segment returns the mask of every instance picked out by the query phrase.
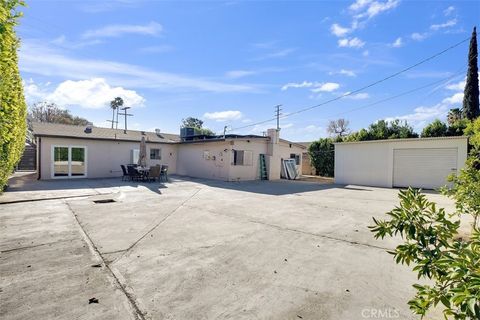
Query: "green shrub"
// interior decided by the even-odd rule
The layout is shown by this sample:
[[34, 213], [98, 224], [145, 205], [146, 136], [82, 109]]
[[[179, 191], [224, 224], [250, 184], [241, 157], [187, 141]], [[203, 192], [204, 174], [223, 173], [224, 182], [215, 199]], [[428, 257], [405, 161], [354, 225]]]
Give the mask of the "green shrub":
[[437, 119], [431, 123], [426, 126], [423, 130], [421, 134], [421, 137], [442, 137], [447, 135], [447, 125], [441, 121]]
[[17, 51], [19, 45], [19, 41], [15, 33], [14, 27], [18, 18], [21, 14], [16, 11], [17, 6], [24, 4], [20, 1], [16, 0], [0, 0], [0, 98], [0, 192], [2, 191], [7, 182], [8, 177], [13, 171], [23, 152], [26, 134], [26, 117], [27, 109], [23, 93], [22, 80], [19, 73]]
[[438, 208], [435, 203], [428, 201], [426, 197], [417, 190], [411, 189], [399, 192], [400, 205], [388, 213], [390, 220], [378, 220], [374, 218], [375, 225], [370, 227], [376, 238], [382, 238], [399, 234], [405, 242], [388, 253], [393, 254], [396, 263], [414, 265], [413, 271], [417, 272], [418, 278], [424, 278], [432, 280], [432, 285], [425, 285], [415, 284], [416, 296], [408, 302], [411, 310], [423, 317], [430, 308], [442, 303], [445, 317], [452, 317], [456, 319], [480, 319], [480, 230], [473, 228], [470, 238], [466, 240], [458, 237], [459, 220], [452, 222], [444, 209]]
[[332, 139], [328, 138], [322, 138], [317, 141], [311, 143], [308, 150], [312, 165], [313, 165], [316, 170], [316, 174], [321, 176], [332, 177], [334, 176], [334, 145]]

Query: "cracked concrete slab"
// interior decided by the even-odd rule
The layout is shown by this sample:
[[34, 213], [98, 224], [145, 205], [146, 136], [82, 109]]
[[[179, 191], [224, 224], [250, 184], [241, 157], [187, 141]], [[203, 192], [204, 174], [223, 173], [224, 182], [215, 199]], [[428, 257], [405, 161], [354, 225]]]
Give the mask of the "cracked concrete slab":
[[[86, 180], [76, 186], [92, 196], [0, 205], [0, 225], [1, 317], [7, 319], [46, 319], [57, 318], [102, 319], [246, 319], [257, 318], [280, 319], [361, 319], [363, 310], [391, 310], [401, 319], [417, 319], [410, 312], [406, 303], [414, 293], [411, 284], [416, 283], [416, 277], [408, 267], [396, 265], [385, 250], [398, 244], [398, 239], [374, 240], [368, 228], [372, 216], [381, 216], [397, 204], [397, 190], [303, 182], [248, 182], [234, 183], [174, 177], [170, 183], [139, 184], [119, 181], [114, 179]], [[49, 196], [76, 195], [75, 181], [66, 191], [47, 183]], [[16, 199], [28, 199], [29, 192], [41, 192], [41, 182], [36, 182], [34, 187], [13, 190]], [[454, 209], [450, 200], [433, 193], [428, 196], [444, 207]], [[88, 298], [94, 295], [101, 300], [99, 304], [88, 304]], [[115, 202], [96, 204], [92, 201], [107, 199]], [[429, 318], [434, 319], [441, 314], [433, 312]], [[100, 262], [101, 268], [90, 267]]]

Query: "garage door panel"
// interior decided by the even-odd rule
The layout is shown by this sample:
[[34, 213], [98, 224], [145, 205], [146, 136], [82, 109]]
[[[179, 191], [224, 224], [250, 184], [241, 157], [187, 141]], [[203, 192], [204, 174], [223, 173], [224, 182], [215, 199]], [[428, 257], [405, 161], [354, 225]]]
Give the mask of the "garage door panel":
[[458, 152], [457, 148], [442, 148], [422, 149], [394, 149], [394, 158], [393, 187], [412, 187], [428, 189], [433, 189], [438, 188], [446, 184], [446, 179], [449, 174], [457, 171], [457, 156]]

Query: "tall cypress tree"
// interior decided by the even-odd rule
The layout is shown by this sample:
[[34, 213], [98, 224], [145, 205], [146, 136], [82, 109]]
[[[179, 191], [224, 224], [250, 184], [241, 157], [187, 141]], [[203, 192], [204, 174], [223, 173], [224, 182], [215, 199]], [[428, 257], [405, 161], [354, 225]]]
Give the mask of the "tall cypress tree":
[[466, 85], [464, 91], [463, 107], [462, 112], [464, 117], [470, 120], [472, 120], [480, 116], [479, 99], [479, 87], [478, 76], [477, 53], [478, 55], [477, 46], [476, 31], [476, 27], [474, 27], [470, 43], [468, 62], [468, 67]]

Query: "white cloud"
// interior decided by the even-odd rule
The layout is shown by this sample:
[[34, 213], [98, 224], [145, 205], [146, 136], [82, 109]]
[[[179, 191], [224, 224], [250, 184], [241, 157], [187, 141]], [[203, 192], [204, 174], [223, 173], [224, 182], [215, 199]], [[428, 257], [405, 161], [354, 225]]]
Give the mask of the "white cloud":
[[364, 50], [362, 53], [362, 56], [366, 57], [369, 56], [369, 51], [368, 50]]
[[61, 77], [74, 80], [81, 80], [93, 78], [105, 78], [110, 85], [138, 88], [147, 88], [172, 91], [170, 90], [221, 92], [258, 92], [258, 90], [250, 85], [234, 84], [230, 84], [208, 80], [201, 78], [147, 69], [140, 66], [112, 61], [91, 59], [80, 59], [67, 56], [61, 52], [54, 50], [43, 43], [27, 39], [23, 41], [20, 53], [20, 68], [22, 72], [49, 77]]
[[357, 19], [366, 18], [370, 19], [374, 17], [383, 12], [391, 10], [397, 7], [400, 2], [399, 0], [376, 1], [366, 0], [358, 0], [348, 8], [352, 11], [356, 13], [354, 17]]
[[312, 89], [311, 91], [316, 93], [321, 92], [331, 92], [336, 90], [341, 86], [337, 83], [329, 82], [325, 83], [324, 83], [317, 87]]
[[393, 42], [391, 46], [397, 48], [403, 46], [403, 42], [401, 37], [398, 38]]
[[365, 42], [356, 37], [353, 38], [349, 39], [346, 39], [348, 38], [338, 40], [338, 46], [341, 47], [362, 48], [365, 44]]
[[464, 80], [457, 83], [447, 85], [446, 88], [450, 90], [459, 91], [463, 91], [465, 87], [466, 83], [466, 81]]
[[445, 16], [449, 16], [450, 15], [455, 11], [455, 7], [454, 6], [450, 6], [443, 11], [443, 12]]
[[229, 71], [225, 74], [227, 78], [230, 78], [235, 79], [256, 74], [256, 72], [255, 71], [247, 70], [231, 70], [233, 71]]
[[342, 27], [339, 24], [335, 23], [333, 24], [332, 24], [330, 29], [331, 33], [338, 37], [342, 37], [344, 36], [351, 31], [351, 29]]
[[144, 107], [145, 99], [133, 90], [128, 90], [121, 87], [113, 87], [108, 84], [105, 79], [99, 78], [91, 78], [93, 79], [76, 81], [68, 80], [59, 84], [55, 90], [44, 97], [45, 100], [54, 102], [62, 106], [76, 105], [85, 108], [90, 108], [94, 109], [107, 107], [111, 101], [116, 97], [121, 97], [124, 101], [125, 106], [134, 107]]
[[453, 105], [460, 104], [463, 102], [464, 93], [462, 92], [458, 92], [453, 95], [453, 96], [446, 98], [443, 101], [442, 99], [442, 103], [449, 105]]
[[349, 6], [349, 9], [353, 11], [357, 11], [362, 9], [366, 7], [366, 6], [372, 2], [372, 0], [356, 0], [354, 3]]
[[339, 74], [351, 77], [356, 77], [356, 73], [354, 71], [345, 69], [341, 69], [340, 71], [336, 72], [329, 72], [329, 75], [332, 75]]
[[81, 37], [85, 39], [92, 38], [117, 37], [127, 34], [148, 35], [152, 36], [157, 35], [164, 29], [159, 23], [153, 21], [148, 24], [144, 25], [133, 25], [123, 24], [110, 25], [97, 29], [85, 31]]
[[436, 31], [445, 28], [451, 27], [456, 25], [457, 24], [457, 20], [455, 19], [453, 19], [441, 24], [434, 24], [430, 26], [430, 29]]
[[421, 41], [425, 39], [428, 35], [427, 33], [420, 33], [416, 32], [411, 34], [411, 38], [416, 41]]
[[288, 90], [290, 88], [310, 88], [311, 91], [316, 93], [321, 92], [331, 92], [336, 90], [341, 86], [337, 83], [329, 82], [325, 83], [315, 82], [309, 82], [305, 81], [301, 83], [288, 83], [281, 88], [282, 91]]
[[286, 85], [282, 86], [281, 90], [284, 91], [290, 88], [308, 88], [312, 87], [316, 85], [316, 82], [309, 82], [305, 81], [301, 83], [287, 83]]
[[393, 117], [389, 117], [384, 120], [388, 121], [392, 121], [397, 119], [406, 121], [414, 124], [421, 121], [432, 120], [436, 118], [440, 118], [446, 114], [448, 110], [447, 105], [439, 104], [432, 107], [419, 107], [415, 108], [413, 113], [401, 116]]
[[228, 110], [229, 111], [209, 112], [206, 113], [202, 116], [207, 119], [216, 121], [220, 122], [236, 120], [242, 119], [243, 115], [240, 111], [236, 111]]
[[[356, 94], [345, 96], [346, 99], [358, 100], [362, 100], [370, 98], [369, 94], [367, 93], [358, 93]], [[347, 94], [349, 94], [349, 92], [344, 93]]]

